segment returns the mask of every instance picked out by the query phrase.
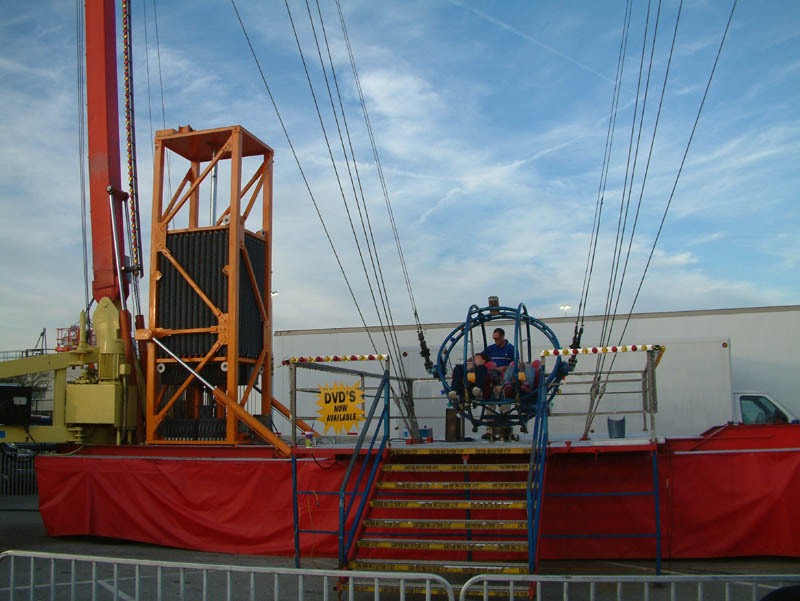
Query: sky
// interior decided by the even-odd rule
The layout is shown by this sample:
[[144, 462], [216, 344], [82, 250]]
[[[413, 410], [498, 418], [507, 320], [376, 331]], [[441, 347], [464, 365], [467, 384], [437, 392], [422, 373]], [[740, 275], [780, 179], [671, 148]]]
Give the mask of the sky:
[[[629, 312], [667, 206], [666, 217], [633, 311], [646, 312], [797, 304], [800, 300], [800, 23], [800, 3], [789, 1], [738, 4], [683, 166], [678, 175], [732, 7], [731, 0], [684, 0], [670, 60], [679, 2], [634, 0], [625, 30], [626, 2], [478, 2], [470, 0], [341, 0], [342, 9], [418, 313], [422, 323], [462, 321], [470, 304], [484, 305], [491, 294], [510, 307], [522, 303], [538, 318], [575, 315], [581, 302], [598, 200], [602, 199], [596, 250], [585, 307], [587, 315], [605, 313], [609, 287], [614, 283], [613, 310]], [[57, 0], [23, 3], [0, 0], [0, 108], [0, 350], [31, 348], [44, 327], [52, 348], [57, 328], [74, 324], [85, 302], [81, 233], [79, 130], [76, 3]], [[153, 132], [189, 123], [195, 130], [240, 124], [275, 149], [273, 225], [274, 330], [355, 326], [362, 324], [250, 51], [231, 2], [205, 0], [133, 1], [133, 27], [137, 149], [145, 258], [149, 251]], [[379, 321], [344, 206], [350, 208], [363, 253], [366, 247], [304, 0], [288, 2], [341, 181], [337, 182], [285, 3], [237, 1], [237, 8], [367, 325]], [[397, 324], [413, 323], [412, 310], [335, 3], [319, 0], [393, 320]], [[617, 110], [612, 111], [623, 32], [628, 31]], [[612, 277], [616, 241], [621, 238], [621, 269]], [[309, 2], [318, 36], [322, 35], [316, 0]], [[604, 165], [612, 113], [615, 117], [607, 169]], [[172, 190], [183, 173], [178, 162], [170, 172]], [[201, 191], [206, 215], [210, 191]], [[363, 257], [375, 289], [370, 258]]]

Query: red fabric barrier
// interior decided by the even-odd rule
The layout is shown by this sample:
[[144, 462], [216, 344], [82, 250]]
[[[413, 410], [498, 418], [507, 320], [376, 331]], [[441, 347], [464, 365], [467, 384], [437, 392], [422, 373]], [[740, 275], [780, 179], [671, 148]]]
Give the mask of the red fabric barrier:
[[672, 479], [665, 504], [668, 511], [668, 537], [665, 543], [665, 555], [677, 558], [703, 558], [764, 555], [800, 557], [800, 451], [763, 451], [765, 452], [676, 455], [664, 456]]
[[[133, 457], [108, 455], [39, 456], [36, 460], [41, 516], [50, 535], [96, 535], [199, 550], [235, 553], [289, 555], [294, 554], [291, 469], [289, 461], [263, 459], [251, 454], [244, 460], [233, 451], [215, 451], [200, 459], [189, 456]], [[767, 430], [735, 428], [706, 439], [670, 441], [659, 447], [658, 456], [662, 557], [675, 559], [767, 555], [800, 557], [800, 460], [799, 427], [771, 427]], [[656, 539], [640, 536], [655, 533], [655, 513], [652, 495], [592, 497], [557, 496], [561, 493], [642, 492], [652, 490], [652, 464], [649, 452], [617, 453], [553, 453], [548, 460], [540, 558], [655, 558]], [[339, 496], [319, 493], [338, 492], [347, 464], [345, 460], [298, 460], [299, 489], [317, 493], [299, 496], [301, 529], [337, 531]], [[302, 534], [301, 555], [336, 556], [338, 541], [336, 534]], [[495, 518], [490, 511], [472, 511], [472, 518]], [[600, 535], [592, 538], [551, 538], [556, 535]]]
[[[57, 457], [41, 456], [36, 459], [42, 517], [49, 535], [95, 535], [191, 549], [230, 553], [287, 555], [294, 554], [291, 471], [290, 461], [241, 461], [204, 458], [200, 459], [99, 458], [84, 456]], [[337, 531], [339, 496], [318, 493], [338, 492], [347, 464], [343, 461], [319, 460], [319, 464], [303, 459], [298, 464], [298, 489], [317, 492], [299, 497], [300, 528]], [[339, 548], [336, 534], [301, 534], [301, 553], [335, 557]]]

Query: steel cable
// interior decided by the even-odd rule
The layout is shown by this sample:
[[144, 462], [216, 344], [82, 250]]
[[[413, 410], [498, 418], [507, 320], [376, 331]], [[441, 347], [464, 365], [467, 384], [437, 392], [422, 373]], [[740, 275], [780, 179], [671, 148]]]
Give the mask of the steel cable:
[[650, 265], [654, 252], [665, 222], [681, 174], [707, 97], [727, 36], [738, 1], [734, 0], [731, 10], [716, 56], [688, 141], [666, 205], [641, 278], [629, 311], [620, 340], [627, 329], [637, 300], [641, 291], [645, 277]]
[[275, 99], [268, 84], [259, 60], [255, 52], [243, 21], [238, 10], [235, 0], [231, 0], [231, 3], [254, 61], [287, 141], [315, 210], [335, 259], [342, 275], [373, 349], [377, 352], [377, 348], [369, 330], [349, 280], [347, 276], [326, 224], [320, 210], [291, 139], [285, 124], [280, 113]]
[[[399, 357], [401, 352], [396, 332], [387, 289], [383, 275], [371, 225], [356, 160], [337, 77], [331, 53], [323, 18], [319, 4], [319, 0], [316, 0], [317, 10], [324, 39], [330, 67], [336, 90], [343, 122], [348, 140], [353, 166], [361, 195], [360, 203], [343, 138], [338, 118], [336, 118], [336, 110], [325, 68], [308, 1], [306, 0], [306, 4], [326, 84], [331, 104], [331, 108], [335, 118], [338, 133], [360, 219], [361, 225], [382, 307], [394, 350], [393, 352]], [[400, 361], [400, 371], [403, 378], [407, 377], [405, 367]], [[369, 225], [369, 234], [368, 236], [364, 215]], [[405, 394], [409, 393], [406, 385]]]
[[592, 233], [590, 237], [590, 249], [587, 255], [587, 265], [585, 269], [584, 280], [576, 321], [576, 335], [579, 321], [583, 325], [593, 269], [595, 260], [597, 244], [599, 239], [599, 228], [601, 220], [611, 154], [616, 126], [622, 78], [624, 71], [624, 60], [626, 55], [632, 0], [628, 0], [623, 21], [623, 28], [618, 57], [618, 61], [606, 139], [600, 180], [598, 189]]

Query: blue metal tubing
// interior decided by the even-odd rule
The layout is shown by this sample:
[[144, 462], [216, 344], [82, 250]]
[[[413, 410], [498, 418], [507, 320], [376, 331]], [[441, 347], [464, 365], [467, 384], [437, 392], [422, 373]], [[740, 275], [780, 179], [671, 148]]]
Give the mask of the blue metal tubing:
[[[436, 373], [440, 379], [446, 392], [453, 390], [446, 378], [447, 363], [453, 350], [460, 340], [464, 338], [462, 363], [466, 364], [469, 355], [469, 344], [471, 328], [481, 325], [483, 329], [485, 323], [495, 320], [512, 320], [519, 325], [523, 320], [528, 328], [532, 326], [541, 331], [555, 348], [561, 348], [557, 338], [550, 327], [540, 320], [528, 315], [524, 304], [520, 304], [517, 308], [507, 307], [490, 307], [478, 308], [475, 304], [470, 307], [464, 324], [457, 327], [445, 338], [441, 345], [437, 356]], [[562, 361], [560, 355], [556, 360], [552, 372], [545, 378], [541, 378], [542, 382], [549, 385], [562, 378]], [[520, 344], [518, 331], [519, 327], [515, 325], [516, 354], [519, 355], [518, 348]], [[557, 391], [555, 387], [548, 391], [548, 400], [552, 400]], [[465, 372], [464, 386], [468, 385]], [[475, 426], [474, 419], [470, 413], [470, 419]], [[531, 346], [530, 335], [527, 342]], [[533, 352], [531, 347], [529, 354]]]
[[[546, 415], [543, 410], [539, 415], [541, 422], [541, 429], [539, 435], [538, 464], [536, 489], [537, 493], [536, 498], [536, 505], [534, 529], [534, 549], [537, 553], [534, 557], [534, 569], [538, 565], [538, 547], [539, 537], [541, 530], [541, 521], [545, 467], [547, 449], [548, 431], [548, 424]], [[541, 406], [543, 407], [545, 403], [542, 401]]]
[[[540, 382], [538, 389], [537, 410], [535, 418], [531, 449], [531, 458], [527, 480], [526, 495], [527, 499], [529, 570], [533, 574], [537, 565], [537, 557], [540, 526], [544, 471], [547, 448], [547, 417], [545, 395], [545, 386]], [[534, 498], [533, 490], [537, 491]], [[534, 470], [536, 480], [534, 485]]]
[[[366, 436], [367, 428], [363, 428], [359, 436], [339, 492], [339, 559], [340, 567], [344, 566], [347, 560], [347, 555], [367, 499], [367, 495], [371, 489], [380, 460], [389, 438], [389, 371], [386, 370], [377, 391], [365, 422], [367, 424], [371, 423], [380, 399], [383, 394], [383, 408], [380, 419], [373, 434], [366, 460], [363, 462], [353, 491], [348, 493], [347, 489], [353, 470]], [[372, 467], [368, 481], [363, 491], [359, 492], [362, 480], [374, 448], [375, 441], [380, 430], [381, 422], [383, 422], [383, 434], [378, 452], [374, 457]], [[361, 495], [362, 499], [353, 526], [346, 537], [345, 532], [346, 520], [351, 511], [357, 495]], [[346, 504], [345, 497], [350, 494], [350, 502]]]
[[[381, 443], [378, 452], [374, 457], [368, 481], [361, 495], [361, 500], [352, 526], [348, 534], [348, 538], [345, 542], [345, 548], [349, 553], [354, 541], [356, 533], [368, 499], [368, 495], [371, 489], [381, 458], [382, 454], [387, 442], [385, 437]], [[387, 414], [383, 413], [382, 419]]]
[[296, 457], [293, 452], [291, 457], [292, 475], [293, 497], [294, 540], [295, 552], [295, 567], [300, 569], [300, 557], [299, 534], [300, 534], [299, 525], [297, 498], [298, 498], [297, 483], [297, 466]]
[[658, 474], [657, 455], [655, 450], [651, 452], [652, 460], [654, 485], [656, 532], [656, 574], [661, 575], [661, 533], [660, 510], [659, 483]]

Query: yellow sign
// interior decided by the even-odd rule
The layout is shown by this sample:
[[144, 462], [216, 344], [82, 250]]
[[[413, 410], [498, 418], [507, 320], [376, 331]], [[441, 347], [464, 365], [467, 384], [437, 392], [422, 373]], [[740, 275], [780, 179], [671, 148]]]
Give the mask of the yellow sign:
[[320, 392], [317, 404], [320, 408], [318, 414], [325, 428], [324, 433], [331, 427], [337, 435], [346, 433], [353, 427], [366, 420], [363, 406], [364, 402], [364, 392], [360, 387], [360, 382], [348, 387], [343, 383], [335, 383], [331, 387], [320, 385]]

